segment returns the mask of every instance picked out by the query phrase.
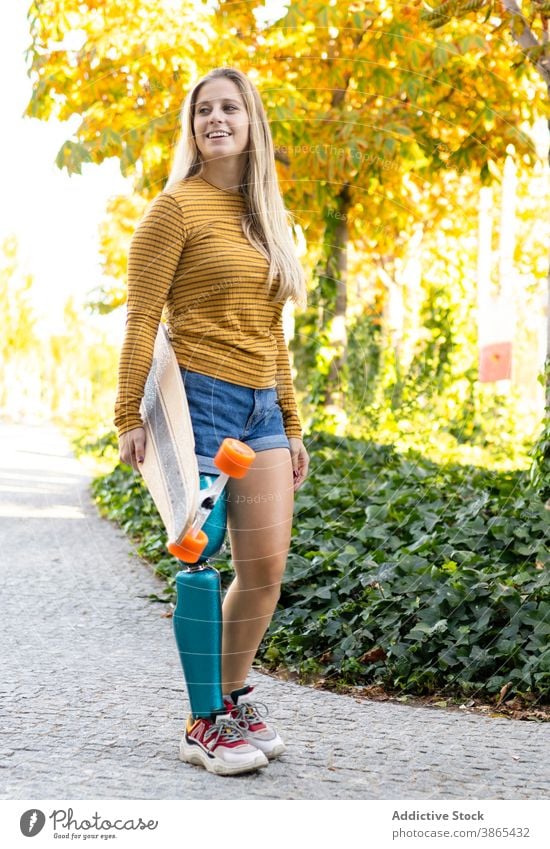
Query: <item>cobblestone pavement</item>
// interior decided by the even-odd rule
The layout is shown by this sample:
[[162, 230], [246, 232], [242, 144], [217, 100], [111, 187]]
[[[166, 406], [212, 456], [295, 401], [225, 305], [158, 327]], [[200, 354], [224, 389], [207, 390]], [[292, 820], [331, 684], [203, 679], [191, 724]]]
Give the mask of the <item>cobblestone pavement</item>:
[[230, 778], [217, 777], [178, 761], [178, 743], [188, 706], [170, 619], [162, 618], [163, 607], [148, 601], [148, 594], [162, 590], [162, 583], [135, 554], [122, 532], [98, 516], [88, 494], [89, 476], [53, 427], [0, 425], [0, 557], [1, 563], [3, 672], [0, 687], [0, 799], [547, 799], [550, 795], [550, 725], [488, 718], [431, 708], [361, 701], [282, 682], [253, 672], [257, 698], [270, 705], [270, 715], [289, 744], [286, 754], [257, 774]]

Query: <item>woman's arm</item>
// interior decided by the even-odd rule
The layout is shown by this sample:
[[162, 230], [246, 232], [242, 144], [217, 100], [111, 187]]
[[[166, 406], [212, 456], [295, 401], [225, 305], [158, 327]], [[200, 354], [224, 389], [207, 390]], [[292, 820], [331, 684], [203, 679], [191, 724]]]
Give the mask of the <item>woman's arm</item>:
[[282, 305], [278, 304], [277, 309], [278, 313], [273, 328], [273, 332], [277, 345], [277, 360], [276, 369], [277, 393], [283, 416], [283, 420], [287, 437], [302, 438], [302, 429], [298, 413], [290, 365], [289, 353], [284, 336], [282, 318]]
[[128, 292], [126, 330], [119, 361], [118, 384], [114, 423], [120, 436], [127, 432], [142, 426], [139, 409], [146, 381], [151, 365], [155, 339], [163, 309], [177, 268], [185, 241], [184, 226], [181, 209], [171, 195], [160, 193], [151, 203], [132, 237], [128, 258]]
[[285, 431], [290, 444], [292, 460], [294, 483], [294, 491], [299, 488], [307, 476], [309, 465], [309, 457], [302, 440], [302, 429], [298, 413], [292, 378], [288, 348], [284, 336], [282, 320], [282, 306], [281, 304], [274, 326], [273, 330], [277, 343], [277, 392], [282, 412]]

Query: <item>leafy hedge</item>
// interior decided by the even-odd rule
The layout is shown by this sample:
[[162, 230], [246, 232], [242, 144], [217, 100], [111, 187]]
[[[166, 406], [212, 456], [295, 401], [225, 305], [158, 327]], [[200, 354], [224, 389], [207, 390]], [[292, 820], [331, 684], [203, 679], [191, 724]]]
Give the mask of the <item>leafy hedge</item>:
[[418, 694], [451, 687], [464, 692], [479, 690], [494, 693], [510, 680], [516, 691], [550, 695], [550, 559], [547, 547], [550, 514], [526, 490], [526, 473], [496, 472], [469, 466], [439, 466], [415, 454], [400, 455], [389, 446], [324, 437], [313, 445], [313, 470], [298, 499], [295, 533], [279, 610], [269, 633], [264, 656], [273, 665], [281, 663], [301, 673], [313, 672], [355, 683], [376, 682]]
[[[494, 693], [510, 681], [515, 693], [533, 692], [542, 702], [550, 697], [550, 596], [549, 513], [529, 487], [528, 472], [492, 471], [471, 466], [437, 465], [413, 451], [400, 454], [390, 446], [322, 435], [307, 444], [312, 458], [311, 475], [297, 495], [292, 545], [279, 605], [258, 656], [264, 666], [356, 684], [380, 683], [389, 688], [419, 694], [448, 689], [456, 693]], [[167, 594], [158, 601], [174, 601], [174, 578], [179, 563], [165, 553], [165, 534], [152, 502], [139, 477], [121, 465], [94, 482], [94, 493], [101, 510], [140, 541], [140, 550], [167, 580]], [[226, 584], [232, 574], [227, 555], [215, 561]]]

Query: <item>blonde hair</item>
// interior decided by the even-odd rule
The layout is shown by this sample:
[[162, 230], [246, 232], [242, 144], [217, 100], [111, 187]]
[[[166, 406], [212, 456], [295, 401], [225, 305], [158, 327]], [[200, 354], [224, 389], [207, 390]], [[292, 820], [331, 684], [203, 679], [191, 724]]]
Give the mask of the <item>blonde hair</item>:
[[249, 143], [248, 156], [239, 190], [246, 200], [246, 210], [242, 220], [243, 232], [250, 242], [270, 262], [267, 285], [275, 300], [284, 302], [289, 298], [299, 304], [304, 304], [306, 300], [305, 276], [297, 254], [292, 232], [292, 215], [285, 207], [279, 190], [271, 131], [259, 93], [247, 76], [236, 68], [220, 67], [212, 70], [195, 84], [185, 98], [181, 112], [181, 135], [175, 149], [172, 166], [166, 187], [171, 187], [181, 180], [202, 173], [203, 162], [195, 140], [193, 116], [200, 89], [207, 82], [224, 77], [234, 82], [238, 88], [245, 104], [249, 120]]

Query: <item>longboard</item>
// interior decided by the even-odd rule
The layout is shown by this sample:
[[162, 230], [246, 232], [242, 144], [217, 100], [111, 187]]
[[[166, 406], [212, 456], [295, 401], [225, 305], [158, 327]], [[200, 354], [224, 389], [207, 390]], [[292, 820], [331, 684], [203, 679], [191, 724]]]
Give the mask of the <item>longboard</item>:
[[191, 419], [183, 382], [179, 366], [164, 324], [160, 323], [155, 341], [152, 365], [146, 382], [140, 410], [144, 425], [146, 440], [144, 461], [140, 466], [140, 470], [166, 528], [169, 542], [180, 543], [190, 527], [198, 508], [199, 490], [199, 474], [195, 451], [195, 444]]
[[224, 439], [214, 460], [221, 473], [211, 487], [201, 490], [192, 423], [180, 368], [164, 324], [159, 323], [150, 371], [147, 378], [140, 410], [145, 432], [145, 454], [140, 470], [168, 533], [168, 550], [184, 562], [196, 562], [207, 543], [207, 536], [200, 530], [221, 493], [229, 477], [241, 478], [246, 474], [255, 456], [254, 451], [236, 439], [228, 438]]

